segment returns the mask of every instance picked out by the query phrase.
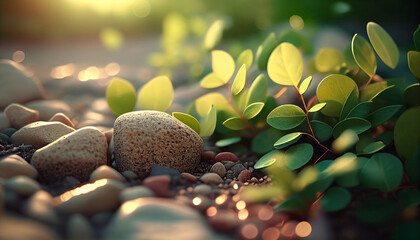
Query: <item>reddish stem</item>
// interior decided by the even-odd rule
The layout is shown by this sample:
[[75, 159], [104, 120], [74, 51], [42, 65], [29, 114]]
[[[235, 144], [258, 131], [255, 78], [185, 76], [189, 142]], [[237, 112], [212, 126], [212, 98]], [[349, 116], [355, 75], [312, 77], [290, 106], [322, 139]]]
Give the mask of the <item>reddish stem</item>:
[[244, 117], [242, 113], [236, 108], [232, 102], [232, 98], [231, 87], [229, 84], [224, 85], [226, 86], [229, 92], [230, 96], [228, 102], [228, 103], [239, 116], [245, 125], [247, 127], [244, 129], [247, 129], [254, 133], [255, 134], [257, 134], [257, 130], [252, 127]]
[[285, 93], [288, 88], [286, 87], [282, 87], [284, 88], [281, 88], [277, 94], [275, 96], [276, 99], [280, 97], [284, 94], [284, 91]]

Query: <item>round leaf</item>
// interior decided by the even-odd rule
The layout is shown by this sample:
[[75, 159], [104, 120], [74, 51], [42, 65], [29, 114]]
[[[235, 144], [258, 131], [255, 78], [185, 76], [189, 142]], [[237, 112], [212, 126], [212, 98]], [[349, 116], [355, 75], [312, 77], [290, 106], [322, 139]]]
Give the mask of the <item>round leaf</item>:
[[394, 190], [400, 183], [402, 179], [403, 175], [403, 167], [401, 162], [398, 158], [391, 154], [385, 153], [378, 153], [373, 155], [369, 161], [365, 164], [361, 172], [361, 181], [363, 185], [367, 187], [381, 190], [387, 192]]
[[242, 52], [241, 53], [238, 57], [236, 61], [236, 65], [239, 66], [243, 66], [241, 65], [245, 64], [247, 72], [249, 70], [252, 64], [253, 60], [253, 54], [251, 50], [249, 49], [247, 49]]
[[215, 144], [215, 146], [220, 147], [226, 147], [232, 145], [241, 141], [241, 137], [232, 137], [234, 138], [229, 138], [218, 140]]
[[233, 95], [237, 95], [238, 94], [242, 91], [245, 86], [246, 78], [246, 66], [247, 65], [243, 64], [238, 71], [234, 79], [231, 90]]
[[190, 115], [185, 113], [179, 112], [174, 112], [173, 111], [172, 116], [176, 118], [191, 128], [196, 132], [199, 134], [200, 134], [200, 125], [197, 119]]
[[276, 161], [280, 161], [284, 156], [284, 152], [277, 150], [273, 150], [267, 153], [256, 162], [254, 166], [254, 169], [259, 169], [264, 168], [270, 166], [276, 162]]
[[366, 131], [371, 128], [371, 123], [368, 121], [364, 119], [360, 118], [348, 118], [341, 121], [334, 126], [333, 131], [333, 136], [334, 138], [338, 138], [345, 130], [351, 130], [358, 134], [362, 133]]
[[296, 194], [293, 194], [282, 202], [275, 210], [278, 211], [303, 211], [307, 208], [307, 204], [306, 204], [304, 199], [300, 195]]
[[213, 50], [211, 54], [212, 56], [212, 68], [214, 73], [225, 83], [227, 83], [233, 74], [235, 70], [235, 63], [233, 59], [227, 52], [220, 50]]
[[206, 34], [204, 40], [204, 47], [209, 50], [213, 49], [220, 41], [222, 37], [223, 31], [223, 21], [221, 20], [216, 20], [218, 21], [213, 22]]
[[222, 86], [226, 84], [220, 77], [213, 72], [208, 74], [200, 81], [200, 86], [204, 88], [209, 89], [216, 88]]
[[171, 81], [168, 77], [164, 76], [158, 76], [147, 83], [143, 86], [138, 95], [139, 101], [140, 106], [144, 109], [151, 110], [164, 111], [171, 105], [173, 98], [174, 93], [173, 88]]
[[205, 117], [204, 117], [200, 123], [201, 128], [200, 131], [200, 136], [203, 137], [207, 137], [212, 135], [215, 129], [217, 121], [217, 112], [214, 105], [212, 105]]
[[352, 50], [353, 56], [356, 62], [361, 69], [367, 74], [371, 77], [375, 75], [377, 67], [375, 55], [373, 50], [369, 43], [361, 36], [357, 34], [355, 34], [352, 40]]
[[268, 129], [261, 132], [256, 136], [254, 137], [252, 141], [251, 146], [252, 151], [258, 154], [264, 154], [274, 149], [274, 144], [283, 134], [279, 131], [275, 129], [271, 128], [268, 128]]
[[270, 78], [276, 83], [283, 85], [289, 86], [293, 86], [297, 87], [301, 79], [303, 70], [303, 63], [301, 55], [298, 49], [293, 45], [289, 43], [285, 42], [275, 48], [270, 57], [268, 61], [267, 67], [267, 71]]
[[417, 79], [420, 79], [420, 52], [416, 51], [409, 51], [407, 55], [408, 61], [408, 65], [411, 72]]
[[351, 195], [349, 191], [341, 187], [333, 187], [328, 190], [320, 200], [320, 204], [322, 208], [325, 212], [333, 212], [341, 210], [347, 206], [350, 202], [351, 198]]
[[302, 133], [298, 132], [294, 132], [296, 133], [291, 133], [283, 136], [274, 143], [274, 147], [277, 149], [281, 149], [291, 145], [297, 142], [301, 137]]
[[358, 103], [358, 90], [359, 89], [355, 88], [353, 90], [347, 98], [344, 104], [340, 114], [340, 120], [342, 120], [346, 118], [346, 117], [349, 113]]
[[387, 106], [379, 109], [375, 111], [368, 116], [368, 118], [372, 125], [372, 127], [376, 127], [380, 125], [393, 117], [403, 106], [401, 105], [390, 105], [392, 106]]
[[340, 70], [341, 66], [344, 62], [344, 58], [343, 54], [339, 51], [335, 49], [331, 48], [323, 48], [318, 51], [318, 52], [315, 57], [315, 66], [318, 71], [319, 72], [323, 73], [332, 72], [337, 72]]
[[295, 105], [290, 104], [287, 104], [280, 106], [271, 111], [269, 115], [267, 117], [267, 123], [271, 126], [277, 129], [282, 130], [288, 130], [298, 126], [299, 125], [305, 120], [306, 116], [303, 110], [299, 107]]
[[377, 152], [384, 148], [386, 145], [381, 141], [376, 141], [378, 142], [373, 142], [369, 144], [363, 149], [362, 154], [372, 154]]
[[350, 94], [356, 89], [356, 95], [358, 98], [358, 92], [356, 83], [350, 78], [344, 75], [333, 74], [326, 77], [319, 83], [316, 94], [318, 98], [319, 102], [327, 102], [327, 104], [323, 110], [322, 109], [322, 113], [328, 116], [338, 117], [340, 114], [344, 104]]
[[250, 104], [252, 105], [247, 106], [244, 112], [244, 118], [249, 119], [250, 119], [256, 116], [260, 113], [264, 106], [264, 103], [262, 102], [257, 102], [255, 103]]
[[313, 129], [315, 137], [321, 142], [327, 141], [332, 135], [332, 127], [329, 125], [323, 122], [315, 120], [311, 120], [313, 121], [310, 121], [312, 129]]
[[308, 110], [308, 112], [316, 112], [321, 110], [325, 107], [327, 103], [325, 102], [321, 103], [319, 103], [315, 105]]
[[114, 114], [118, 116], [125, 113], [132, 111], [134, 109], [136, 102], [136, 92], [132, 84], [125, 80], [118, 78], [113, 78], [110, 83], [107, 87], [106, 92], [106, 98], [109, 106], [111, 110]]
[[224, 121], [223, 124], [226, 127], [232, 130], [240, 130], [245, 128], [246, 126], [244, 122], [243, 122], [241, 118], [237, 117], [233, 117]]
[[399, 118], [396, 123], [394, 130], [394, 140], [396, 149], [398, 153], [402, 158], [406, 160], [411, 158], [419, 154], [420, 138], [420, 107], [414, 107], [416, 108], [411, 108], [405, 111]]
[[205, 95], [202, 96], [195, 101], [195, 106], [197, 113], [201, 116], [206, 116], [212, 106], [213, 104], [218, 111], [224, 110], [232, 114], [235, 114], [235, 112], [230, 106], [226, 97], [219, 93], [215, 92], [213, 93], [209, 93]]
[[250, 86], [246, 101], [246, 106], [256, 102], [265, 102], [267, 96], [268, 86], [268, 81], [264, 74], [259, 74]]
[[304, 165], [309, 162], [309, 161], [312, 157], [313, 153], [313, 148], [310, 144], [306, 143], [301, 143], [303, 144], [298, 144], [290, 147], [285, 153], [283, 160], [285, 162], [285, 166], [292, 170], [298, 169]]
[[404, 98], [406, 103], [411, 106], [420, 106], [420, 84], [418, 83], [416, 83], [406, 88], [404, 92]]
[[362, 202], [356, 209], [356, 216], [359, 221], [365, 224], [373, 225], [377, 225], [386, 222], [398, 214], [399, 208], [397, 203], [393, 200], [384, 198], [375, 197]]
[[299, 92], [302, 94], [304, 94], [307, 90], [312, 80], [312, 76], [310, 76], [308, 77], [302, 81], [302, 82], [299, 87]]
[[371, 101], [367, 101], [369, 102], [362, 102], [355, 106], [349, 113], [345, 118], [362, 118], [366, 117], [369, 113], [371, 106], [373, 102]]
[[397, 66], [399, 58], [399, 53], [398, 48], [394, 41], [388, 33], [379, 25], [373, 22], [369, 22], [367, 25], [367, 32], [369, 39], [373, 46], [376, 52], [383, 62], [388, 66], [393, 69]]
[[275, 47], [277, 46], [278, 42], [275, 33], [271, 33], [258, 48], [256, 54], [256, 58], [257, 66], [259, 70], [266, 70], [267, 68], [267, 63], [270, 56]]

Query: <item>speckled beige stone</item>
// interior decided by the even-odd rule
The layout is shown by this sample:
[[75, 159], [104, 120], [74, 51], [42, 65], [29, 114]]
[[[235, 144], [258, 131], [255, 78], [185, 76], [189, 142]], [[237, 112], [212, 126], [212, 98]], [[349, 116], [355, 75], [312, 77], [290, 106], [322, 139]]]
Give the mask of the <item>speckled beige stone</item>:
[[18, 129], [28, 124], [39, 120], [39, 115], [38, 111], [25, 107], [19, 104], [13, 103], [12, 103], [5, 108], [4, 113], [6, 117], [9, 121], [12, 127]]
[[203, 150], [203, 141], [199, 135], [189, 127], [175, 118], [166, 113], [154, 111], [136, 111], [121, 115], [115, 122], [113, 139], [114, 143], [114, 154], [118, 171], [132, 170], [141, 177], [145, 177], [150, 171], [153, 164], [175, 168], [181, 172], [192, 172], [196, 168], [200, 161], [200, 157]]
[[24, 160], [24, 159], [17, 155], [10, 155], [1, 159], [0, 160], [0, 177], [3, 178], [7, 179], [18, 175], [23, 175], [34, 179], [37, 178], [38, 174], [37, 170], [31, 165]]
[[31, 164], [38, 170], [41, 178], [51, 180], [67, 176], [71, 176], [76, 178], [82, 182], [88, 180], [91, 173], [98, 167], [107, 163], [107, 144], [105, 136], [97, 129], [93, 127], [85, 127], [64, 136], [58, 139], [52, 143], [44, 147], [37, 150], [34, 154], [31, 160]]
[[48, 144], [53, 142], [59, 138], [74, 131], [74, 129], [60, 122], [51, 122], [37, 121], [39, 122], [34, 122], [27, 125], [23, 127], [14, 133], [11, 137], [12, 142], [17, 145], [20, 144], [27, 144], [32, 145], [37, 148], [41, 148]]
[[49, 119], [50, 122], [57, 121], [62, 123], [72, 128], [74, 128], [75, 127], [73, 122], [72, 122], [68, 116], [62, 113], [56, 113], [54, 116]]

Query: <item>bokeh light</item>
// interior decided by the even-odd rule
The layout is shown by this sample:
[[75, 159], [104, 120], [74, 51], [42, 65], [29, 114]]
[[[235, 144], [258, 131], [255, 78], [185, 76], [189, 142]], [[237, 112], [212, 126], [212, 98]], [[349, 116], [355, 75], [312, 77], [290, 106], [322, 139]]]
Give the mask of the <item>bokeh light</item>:
[[258, 211], [258, 218], [263, 221], [265, 221], [269, 220], [273, 217], [274, 213], [272, 207], [270, 206], [266, 206], [262, 208]]
[[306, 237], [310, 235], [312, 231], [312, 227], [311, 226], [308, 222], [304, 221], [298, 223], [296, 227], [296, 235], [300, 237]]
[[192, 201], [195, 206], [197, 206], [201, 204], [202, 202], [201, 198], [197, 197], [195, 197], [195, 199], [194, 197]]
[[206, 213], [208, 217], [212, 217], [216, 215], [217, 213], [218, 212], [216, 207], [212, 206], [210, 207], [206, 210]]
[[247, 224], [243, 226], [241, 230], [242, 236], [246, 239], [253, 239], [257, 237], [258, 235], [258, 228], [253, 224]]
[[241, 210], [245, 208], [246, 206], [246, 205], [245, 201], [241, 200], [236, 203], [236, 208], [239, 210]]
[[294, 221], [290, 221], [286, 223], [285, 224], [282, 228], [281, 231], [281, 235], [282, 235], [289, 238], [293, 237], [295, 233], [296, 226], [296, 222]]
[[302, 18], [298, 15], [294, 15], [290, 17], [289, 22], [290, 25], [293, 29], [298, 30], [302, 30], [304, 27], [304, 22]]
[[148, 16], [151, 10], [151, 6], [148, 0], [136, 0], [132, 5], [132, 11], [135, 16], [140, 18], [144, 18]]
[[262, 239], [265, 240], [277, 240], [280, 236], [280, 231], [279, 229], [274, 227], [270, 227], [270, 228], [265, 229], [262, 235]]
[[105, 73], [109, 76], [113, 76], [117, 75], [120, 71], [120, 65], [118, 63], [112, 62], [108, 64], [107, 64], [105, 68]]
[[12, 56], [13, 61], [20, 63], [24, 61], [25, 57], [25, 53], [23, 51], [19, 50], [17, 51], [15, 51]]
[[58, 66], [52, 69], [50, 73], [51, 78], [56, 79], [62, 79], [73, 75], [75, 71], [75, 66], [73, 63], [69, 63], [64, 65]]
[[113, 28], [105, 28], [107, 29], [103, 29], [100, 34], [100, 39], [105, 48], [106, 48], [111, 51], [115, 51], [121, 48], [121, 47], [123, 43], [123, 35], [117, 30]]
[[242, 220], [246, 220], [247, 219], [249, 215], [249, 211], [247, 209], [243, 209], [239, 211], [238, 214], [238, 219]]
[[226, 202], [227, 198], [227, 195], [223, 194], [219, 196], [215, 199], [215, 203], [218, 205], [221, 205]]

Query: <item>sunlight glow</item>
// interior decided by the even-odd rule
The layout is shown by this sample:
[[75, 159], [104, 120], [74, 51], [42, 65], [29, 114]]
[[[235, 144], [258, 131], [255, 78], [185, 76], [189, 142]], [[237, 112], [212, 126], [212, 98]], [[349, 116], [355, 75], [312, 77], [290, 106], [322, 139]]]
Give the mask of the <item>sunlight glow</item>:
[[280, 236], [280, 230], [274, 227], [270, 227], [265, 230], [264, 231], [262, 235], [263, 240], [271, 240], [278, 239]]
[[262, 208], [261, 208], [258, 213], [258, 218], [261, 220], [265, 221], [269, 220], [273, 217], [274, 213], [272, 207], [270, 206], [266, 206]]
[[195, 206], [197, 206], [201, 204], [202, 202], [201, 198], [197, 197], [195, 197], [192, 201]]
[[223, 194], [219, 196], [215, 199], [215, 203], [218, 205], [222, 205], [227, 199], [227, 195]]
[[23, 51], [19, 50], [17, 51], [15, 51], [12, 56], [13, 61], [20, 63], [24, 61], [23, 60], [25, 59], [25, 53]]
[[50, 73], [51, 78], [56, 79], [62, 79], [73, 75], [75, 71], [75, 65], [71, 63], [63, 65], [59, 66], [58, 66], [52, 69]]
[[63, 202], [64, 202], [75, 196], [76, 196], [88, 193], [93, 191], [102, 186], [106, 185], [108, 181], [108, 179], [102, 179], [92, 183], [83, 185], [83, 186], [76, 188], [70, 191], [68, 191], [59, 196], [60, 201]]
[[105, 73], [109, 76], [113, 76], [117, 75], [120, 71], [120, 65], [118, 63], [112, 62], [108, 64], [107, 64], [105, 68]]

